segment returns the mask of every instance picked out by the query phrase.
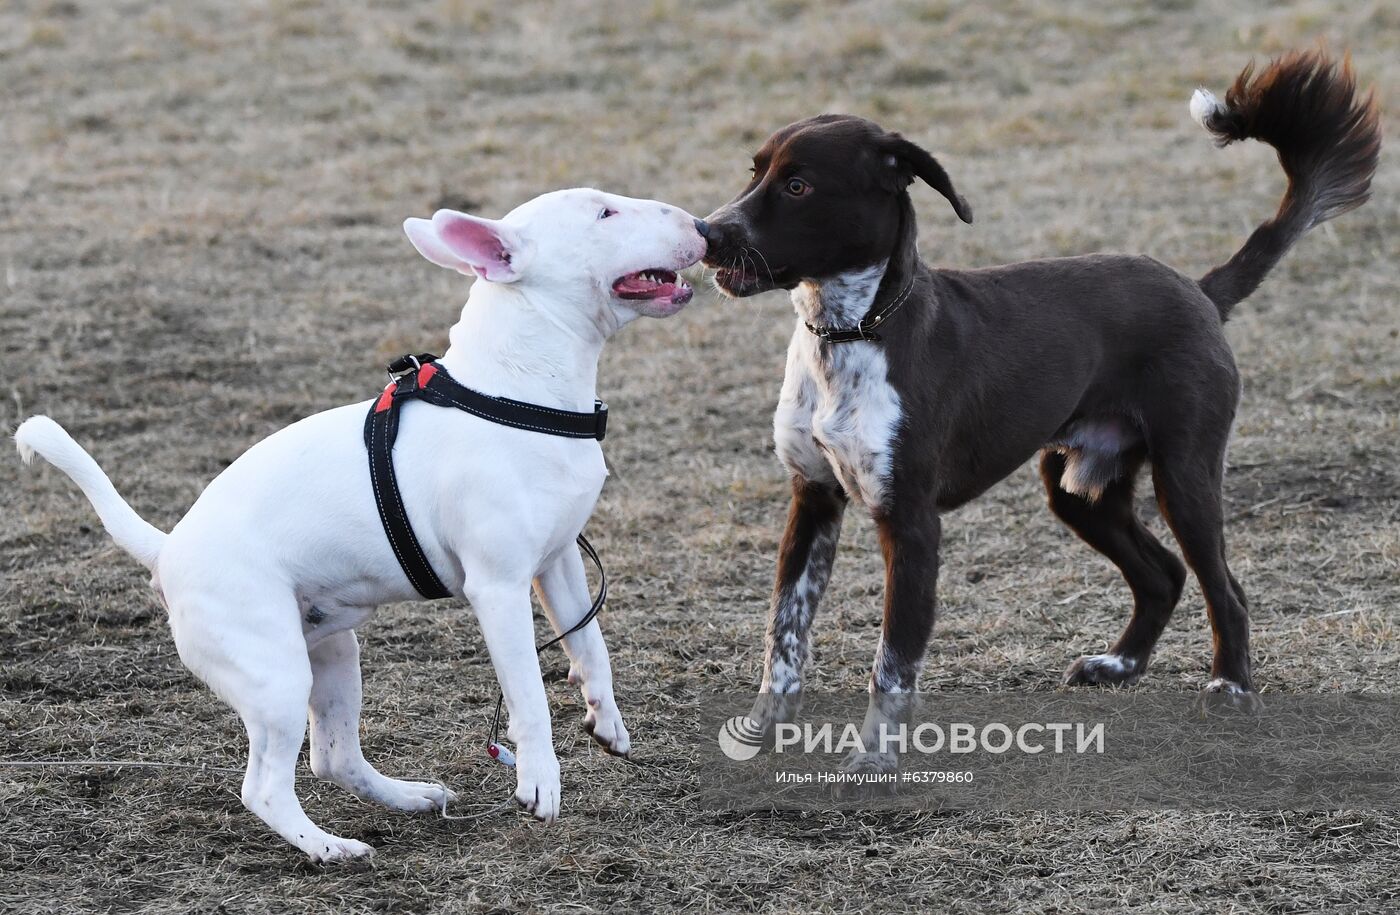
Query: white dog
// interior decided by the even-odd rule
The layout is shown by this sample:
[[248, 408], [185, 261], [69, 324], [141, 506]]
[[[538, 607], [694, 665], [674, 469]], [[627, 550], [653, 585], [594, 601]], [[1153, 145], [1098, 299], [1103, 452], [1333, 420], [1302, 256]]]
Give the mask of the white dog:
[[[307, 818], [294, 791], [294, 771], [310, 715], [311, 770], [363, 799], [397, 810], [432, 810], [452, 796], [436, 784], [387, 778], [363, 759], [359, 738], [361, 683], [355, 630], [383, 603], [418, 598], [396, 559], [376, 511], [362, 432], [369, 403], [363, 402], [311, 415], [255, 445], [214, 480], [168, 536], [136, 515], [92, 458], [52, 419], [35, 415], [14, 434], [26, 462], [37, 453], [69, 475], [84, 490], [115, 542], [151, 570], [183, 663], [243, 718], [251, 750], [240, 797], [247, 808], [315, 861], [334, 861], [373, 854], [368, 844], [328, 834]], [[530, 589], [533, 584], [556, 632], [566, 631], [589, 611], [590, 595], [575, 538], [590, 517], [607, 473], [598, 441], [561, 438], [493, 423], [459, 410], [418, 403], [403, 409], [394, 463], [403, 499], [430, 564], [453, 594], [466, 597], [475, 611], [509, 711], [508, 735], [518, 748], [516, 800], [540, 820], [553, 821], [560, 811], [560, 777], [531, 619]], [[570, 411], [593, 410], [598, 359], [605, 340], [636, 317], [674, 315], [693, 295], [676, 273], [705, 254], [704, 223], [668, 204], [575, 189], [543, 194], [496, 222], [446, 210], [404, 223], [411, 242], [429, 261], [477, 277], [439, 365], [457, 381], [477, 391]], [[580, 684], [591, 734], [610, 752], [627, 754], [630, 739], [615, 701], [607, 651], [596, 620], [565, 640], [572, 682]]]

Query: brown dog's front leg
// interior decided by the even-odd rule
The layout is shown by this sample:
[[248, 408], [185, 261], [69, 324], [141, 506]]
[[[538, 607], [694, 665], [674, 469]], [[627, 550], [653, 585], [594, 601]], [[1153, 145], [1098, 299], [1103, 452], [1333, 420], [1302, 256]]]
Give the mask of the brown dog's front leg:
[[846, 498], [838, 484], [814, 482], [793, 476], [793, 494], [787, 524], [780, 548], [766, 636], [766, 654], [761, 692], [783, 694], [799, 692], [809, 648], [809, 629], [817, 607], [827, 585], [840, 533]]
[[890, 512], [876, 518], [886, 566], [885, 606], [881, 641], [876, 654], [870, 690], [875, 693], [913, 693], [935, 618], [941, 520], [933, 503], [908, 505], [913, 499], [906, 499]]

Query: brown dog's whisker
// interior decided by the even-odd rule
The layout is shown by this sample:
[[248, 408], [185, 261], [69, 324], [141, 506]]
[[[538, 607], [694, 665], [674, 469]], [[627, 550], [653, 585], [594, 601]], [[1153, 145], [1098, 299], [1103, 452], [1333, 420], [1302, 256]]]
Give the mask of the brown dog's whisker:
[[[770, 285], [776, 286], [776, 281], [774, 278], [772, 269], [769, 265], [766, 257], [762, 254], [761, 250], [754, 248], [746, 248], [745, 250], [751, 252], [763, 260], [764, 265], [769, 277]], [[757, 269], [755, 264], [755, 273], [757, 273]]]

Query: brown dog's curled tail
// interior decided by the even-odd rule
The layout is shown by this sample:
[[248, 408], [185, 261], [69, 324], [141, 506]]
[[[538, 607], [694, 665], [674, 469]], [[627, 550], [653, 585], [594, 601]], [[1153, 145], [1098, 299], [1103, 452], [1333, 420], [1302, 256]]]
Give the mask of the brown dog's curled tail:
[[1240, 139], [1258, 139], [1274, 147], [1289, 182], [1277, 215], [1260, 225], [1230, 261], [1209, 271], [1198, 283], [1226, 319], [1234, 305], [1250, 295], [1285, 253], [1308, 229], [1357, 207], [1368, 199], [1371, 180], [1377, 166], [1381, 139], [1379, 115], [1374, 90], [1359, 98], [1349, 56], [1339, 63], [1320, 50], [1289, 52], [1255, 74], [1253, 63], [1244, 70], [1227, 93], [1223, 104], [1205, 89], [1198, 89], [1190, 101], [1191, 114], [1223, 146]]

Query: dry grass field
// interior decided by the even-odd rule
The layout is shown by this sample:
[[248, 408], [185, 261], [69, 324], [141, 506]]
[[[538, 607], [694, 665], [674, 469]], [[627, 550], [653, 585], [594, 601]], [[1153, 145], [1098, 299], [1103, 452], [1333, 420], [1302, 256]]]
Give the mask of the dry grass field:
[[[1284, 178], [1266, 147], [1214, 148], [1185, 111], [1196, 84], [1223, 89], [1247, 60], [1325, 38], [1390, 100], [1400, 96], [1400, 8], [1384, 0], [1085, 2], [677, 2], [194, 2], [6, 0], [0, 17], [0, 429], [48, 412], [88, 445], [141, 514], [168, 530], [213, 476], [251, 444], [299, 416], [373, 394], [386, 359], [410, 349], [441, 350], [466, 284], [415, 255], [398, 224], [444, 204], [495, 216], [540, 191], [582, 183], [709, 212], [746, 181], [749, 152], [776, 126], [827, 109], [865, 114], [934, 148], [978, 215], [964, 227], [932, 191], [916, 191], [927, 259], [963, 267], [1098, 250], [1146, 252], [1196, 275], [1225, 258], [1277, 204]], [[457, 603], [391, 605], [363, 633], [366, 755], [393, 775], [439, 777], [457, 788], [474, 823], [388, 814], [314, 781], [301, 787], [313, 819], [378, 847], [372, 866], [311, 866], [239, 806], [237, 775], [169, 770], [0, 770], [0, 910], [23, 912], [806, 910], [1292, 912], [1393, 910], [1400, 898], [1400, 811], [846, 814], [739, 815], [704, 812], [690, 800], [696, 738], [680, 725], [702, 689], [756, 686], [766, 597], [787, 497], [769, 426], [793, 315], [783, 294], [731, 303], [705, 293], [676, 319], [634, 324], [606, 352], [601, 391], [614, 408], [607, 450], [614, 472], [589, 531], [610, 566], [613, 596], [603, 620], [636, 750], [633, 766], [602, 755], [575, 726], [582, 713], [559, 656], [545, 660], [565, 787], [564, 819], [550, 829], [492, 806], [508, 796], [512, 778], [480, 753], [496, 689], [471, 613]], [[1265, 692], [1392, 692], [1400, 681], [1400, 171], [1386, 150], [1370, 204], [1307, 237], [1229, 325], [1246, 387], [1226, 483], [1231, 560], [1252, 601], [1258, 681]], [[0, 457], [0, 758], [142, 758], [241, 768], [246, 750], [239, 721], [182, 668], [142, 569], [113, 546], [66, 477]], [[941, 612], [922, 688], [1051, 691], [1071, 659], [1115, 636], [1129, 604], [1118, 574], [1050, 517], [1030, 466], [946, 520]], [[815, 640], [814, 687], [861, 689], [877, 637], [881, 571], [871, 525], [853, 515]], [[1206, 680], [1210, 637], [1194, 585], [1165, 636], [1144, 690], [1190, 692]]]

